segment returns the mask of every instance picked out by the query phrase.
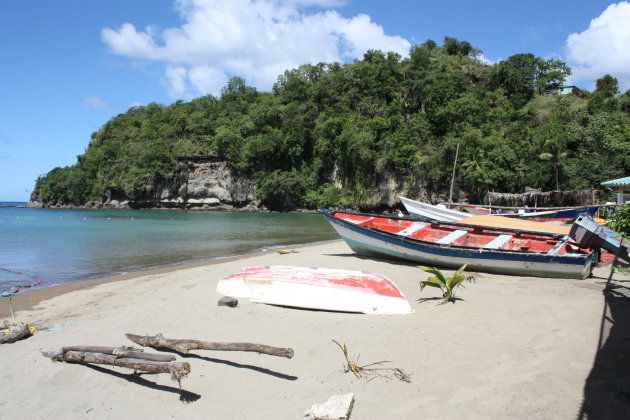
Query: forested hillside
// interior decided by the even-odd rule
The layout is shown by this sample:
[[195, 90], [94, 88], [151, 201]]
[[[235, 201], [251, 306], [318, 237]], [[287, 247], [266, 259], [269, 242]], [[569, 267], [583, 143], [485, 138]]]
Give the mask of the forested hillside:
[[616, 79], [602, 74], [595, 91], [561, 95], [555, 94], [571, 71], [562, 61], [541, 59], [530, 54], [518, 54], [491, 66], [478, 60], [480, 52], [467, 42], [447, 37], [441, 46], [432, 41], [412, 47], [409, 57], [372, 50], [351, 64], [329, 63], [303, 66], [280, 75], [271, 92], [260, 92], [236, 76], [224, 88], [220, 97], [204, 96], [188, 102], [178, 101], [170, 105], [154, 104], [134, 107], [110, 120], [94, 133], [85, 152], [73, 166], [54, 169], [36, 180], [33, 197], [48, 203], [80, 204], [90, 201], [103, 201], [113, 193], [132, 198], [145, 195], [157, 184], [169, 181], [184, 156], [216, 156], [256, 181], [256, 199], [271, 210], [338, 206], [368, 209], [380, 206], [375, 190], [386, 180], [394, 181], [399, 191], [414, 196], [447, 194], [456, 150], [459, 145], [456, 185], [461, 198], [479, 203], [487, 191], [522, 192], [526, 186], [548, 190], [598, 187], [601, 181], [630, 175], [630, 91], [620, 94]]

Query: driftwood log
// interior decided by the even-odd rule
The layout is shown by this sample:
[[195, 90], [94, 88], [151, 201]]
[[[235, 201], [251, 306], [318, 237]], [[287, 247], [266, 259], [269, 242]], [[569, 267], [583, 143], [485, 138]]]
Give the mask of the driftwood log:
[[[174, 362], [174, 357], [171, 355], [149, 354], [126, 347], [120, 347], [118, 348], [110, 347], [79, 346], [81, 347], [65, 347], [60, 351], [46, 352], [42, 352], [43, 355], [55, 361], [84, 364], [98, 364], [116, 366], [132, 369], [138, 373], [170, 373], [173, 380], [180, 382], [183, 377], [187, 376], [190, 371], [190, 365], [186, 362]], [[95, 352], [91, 350], [100, 350]]]
[[188, 354], [190, 350], [198, 350], [241, 351], [254, 352], [281, 357], [292, 358], [295, 352], [290, 348], [281, 348], [265, 345], [249, 343], [229, 343], [211, 342], [188, 339], [171, 339], [163, 337], [161, 333], [154, 336], [143, 336], [131, 334], [126, 334], [127, 338], [136, 343], [144, 346], [156, 348], [166, 348], [182, 354]]
[[5, 322], [3, 326], [4, 327], [2, 332], [0, 332], [0, 344], [12, 343], [31, 336], [32, 332], [28, 324], [21, 322], [15, 323], [11, 323]]
[[149, 353], [145, 353], [143, 349], [136, 349], [132, 347], [128, 347], [124, 346], [120, 347], [85, 346], [84, 346], [75, 346], [71, 347], [63, 347], [61, 352], [66, 353], [71, 351], [80, 352], [100, 353], [118, 356], [118, 357], [133, 358], [155, 361], [169, 362], [175, 360], [175, 356], [162, 354]]

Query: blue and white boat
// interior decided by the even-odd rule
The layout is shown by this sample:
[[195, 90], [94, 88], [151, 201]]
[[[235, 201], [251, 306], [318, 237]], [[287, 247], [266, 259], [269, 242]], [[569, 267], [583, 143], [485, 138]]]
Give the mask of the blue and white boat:
[[405, 260], [423, 264], [456, 269], [467, 263], [467, 270], [514, 275], [584, 279], [590, 275], [592, 264], [596, 263], [595, 252], [577, 247], [568, 236], [535, 232], [467, 225], [447, 222], [428, 222], [392, 216], [318, 209], [354, 252], [362, 255]]

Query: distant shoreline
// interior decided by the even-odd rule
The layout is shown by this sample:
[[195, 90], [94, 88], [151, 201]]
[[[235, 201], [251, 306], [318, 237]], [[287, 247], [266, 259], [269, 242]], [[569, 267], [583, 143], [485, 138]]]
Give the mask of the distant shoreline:
[[28, 202], [16, 201], [18, 202], [8, 201], [0, 201], [0, 208], [27, 208], [27, 206]]

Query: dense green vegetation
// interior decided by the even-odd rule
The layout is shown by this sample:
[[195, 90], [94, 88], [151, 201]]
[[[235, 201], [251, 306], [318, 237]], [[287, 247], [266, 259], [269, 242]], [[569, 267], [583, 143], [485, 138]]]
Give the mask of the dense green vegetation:
[[447, 36], [441, 46], [432, 41], [412, 47], [409, 57], [369, 50], [362, 59], [349, 64], [329, 63], [302, 66], [281, 74], [271, 92], [260, 92], [235, 76], [216, 98], [208, 95], [188, 102], [178, 101], [168, 106], [155, 103], [133, 108], [111, 119], [93, 134], [85, 153], [71, 167], [57, 168], [37, 179], [34, 193], [42, 200], [61, 203], [84, 203], [90, 200], [103, 200], [113, 193], [133, 198], [145, 195], [147, 187], [171, 179], [181, 156], [215, 154], [256, 179], [258, 197], [269, 209], [284, 210], [298, 207], [341, 206], [368, 208], [375, 206], [373, 191], [381, 180], [393, 177], [404, 191], [447, 191], [456, 148], [459, 143], [458, 184], [472, 202], [480, 202], [486, 191], [521, 192], [527, 186], [545, 190], [599, 187], [600, 182], [630, 174], [630, 90], [620, 96], [617, 81], [607, 74], [598, 80], [596, 91], [580, 96], [551, 95], [572, 71], [562, 61], [541, 59], [530, 54], [518, 54], [491, 66], [477, 60], [480, 52], [468, 43]]
[[616, 209], [616, 211], [609, 216], [607, 226], [610, 229], [620, 234], [627, 239], [630, 239], [630, 204], [625, 204]]

